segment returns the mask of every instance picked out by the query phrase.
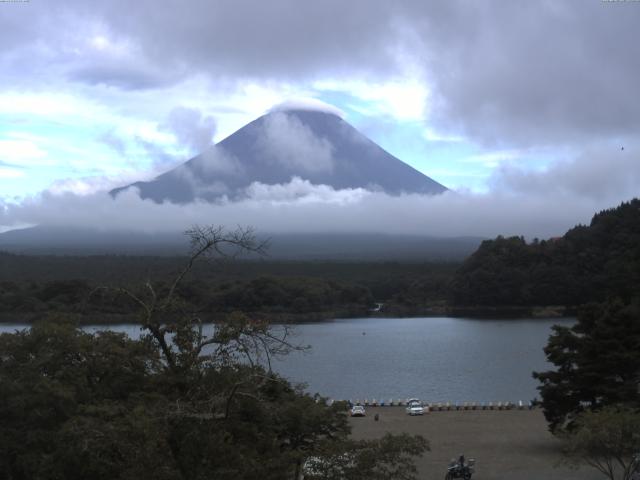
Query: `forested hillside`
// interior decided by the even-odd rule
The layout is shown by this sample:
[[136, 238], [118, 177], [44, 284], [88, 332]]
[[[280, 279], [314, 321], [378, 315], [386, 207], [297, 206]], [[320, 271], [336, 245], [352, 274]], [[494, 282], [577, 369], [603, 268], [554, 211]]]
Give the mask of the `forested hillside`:
[[[425, 305], [444, 302], [448, 293], [448, 285], [458, 264], [450, 263], [352, 262], [293, 262], [251, 261], [204, 262], [195, 266], [191, 277], [181, 285], [181, 295], [188, 309], [210, 320], [235, 310], [264, 315], [275, 320], [305, 321], [339, 317], [365, 315], [375, 302], [384, 302], [392, 314], [414, 313]], [[99, 287], [125, 287], [151, 281], [159, 291], [166, 287], [185, 261], [185, 257], [124, 256], [111, 255], [91, 256], [42, 256], [18, 255], [0, 252], [0, 320], [11, 321], [34, 319], [54, 312], [76, 314], [85, 322], [106, 322], [131, 320], [137, 307], [125, 297], [115, 297], [113, 292]]]
[[505, 238], [500, 236], [493, 240], [484, 241], [476, 252], [468, 258], [456, 273], [451, 285], [451, 294], [454, 305], [520, 306], [543, 305], [563, 305], [574, 306], [615, 296], [628, 300], [640, 286], [640, 200], [634, 199], [615, 208], [603, 211], [595, 215], [588, 226], [579, 225], [568, 231], [562, 238], [528, 242], [522, 237]]

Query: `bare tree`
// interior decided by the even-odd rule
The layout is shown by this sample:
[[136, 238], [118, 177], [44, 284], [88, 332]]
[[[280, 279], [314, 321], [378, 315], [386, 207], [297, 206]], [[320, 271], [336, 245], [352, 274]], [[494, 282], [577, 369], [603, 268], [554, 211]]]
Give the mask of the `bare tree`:
[[[205, 334], [202, 320], [199, 314], [189, 311], [179, 293], [181, 284], [188, 276], [198, 261], [218, 261], [235, 258], [244, 254], [265, 255], [269, 241], [259, 241], [251, 228], [238, 227], [231, 232], [220, 226], [195, 226], [184, 233], [190, 241], [190, 254], [184, 266], [167, 286], [159, 289], [150, 279], [138, 290], [122, 287], [115, 288], [116, 292], [130, 299], [140, 307], [141, 329], [147, 332], [145, 337], [159, 349], [164, 367], [178, 378], [194, 375], [204, 378], [205, 374], [225, 369], [229, 372], [236, 371], [235, 381], [225, 382], [225, 388], [212, 387], [205, 382], [192, 382], [199, 388], [175, 404], [172, 414], [181, 417], [218, 417], [225, 418], [229, 415], [234, 399], [245, 396], [257, 400], [262, 386], [271, 381], [279, 381], [278, 377], [272, 374], [271, 363], [273, 356], [285, 355], [294, 350], [303, 350], [309, 347], [296, 345], [291, 341], [292, 331], [288, 325], [273, 326], [267, 321], [251, 318], [240, 312], [234, 312], [213, 327], [212, 333]], [[263, 366], [238, 372], [238, 366]]]
[[275, 329], [268, 322], [249, 318], [240, 313], [231, 314], [225, 321], [218, 324], [211, 335], [204, 335], [202, 318], [198, 315], [187, 310], [179, 294], [179, 288], [198, 261], [217, 261], [235, 258], [243, 254], [265, 255], [269, 240], [259, 241], [252, 228], [240, 227], [230, 231], [221, 226], [195, 226], [185, 232], [190, 244], [190, 252], [186, 263], [166, 289], [160, 289], [149, 279], [140, 290], [123, 287], [112, 289], [131, 300], [140, 307], [141, 327], [160, 350], [167, 369], [181, 371], [203, 362], [227, 364], [241, 358], [253, 366], [262, 360], [270, 372], [272, 356], [288, 354], [291, 350], [304, 348], [290, 342], [291, 330], [286, 325]]

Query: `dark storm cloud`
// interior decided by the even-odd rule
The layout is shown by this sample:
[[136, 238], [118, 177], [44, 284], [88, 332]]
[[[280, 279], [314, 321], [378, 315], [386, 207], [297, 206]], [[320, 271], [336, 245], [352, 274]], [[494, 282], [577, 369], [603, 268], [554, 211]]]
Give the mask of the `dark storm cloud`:
[[[11, 27], [0, 33], [0, 39], [8, 38], [7, 44], [24, 52], [38, 43], [45, 48], [35, 52], [30, 61], [44, 64], [65, 62], [70, 78], [91, 83], [101, 83], [130, 88], [143, 88], [156, 83], [139, 80], [159, 80], [152, 72], [145, 75], [144, 70], [158, 68], [174, 81], [196, 71], [223, 78], [281, 78], [298, 79], [329, 71], [336, 73], [388, 68], [394, 60], [389, 47], [395, 42], [387, 25], [389, 18], [389, 8], [370, 9], [371, 2], [356, 0], [349, 2], [296, 2], [291, 0], [267, 2], [255, 1], [193, 1], [188, 3], [172, 0], [162, 2], [143, 0], [132, 2], [121, 0], [89, 3], [77, 0], [64, 2], [32, 3], [27, 7], [0, 13]], [[137, 72], [126, 62], [121, 63], [125, 74], [120, 75], [115, 67], [102, 68], [93, 59], [105, 56], [105, 52], [79, 52], [74, 44], [97, 32], [109, 39], [127, 43], [134, 48], [141, 72]], [[47, 28], [40, 30], [31, 26], [35, 22], [46, 24]]]
[[135, 68], [124, 68], [119, 65], [113, 65], [109, 66], [101, 65], [92, 65], [75, 68], [69, 73], [68, 78], [72, 80], [83, 82], [92, 85], [98, 85], [102, 84], [116, 87], [126, 90], [139, 90], [144, 89], [157, 88], [171, 84], [175, 79], [153, 71]]
[[[314, 79], [364, 79], [373, 83], [404, 75], [407, 64], [429, 81], [429, 126], [444, 133], [463, 133], [482, 146], [503, 148], [563, 146], [576, 154], [541, 171], [503, 166], [493, 175], [493, 193], [487, 197], [447, 196], [451, 209], [430, 198], [411, 204], [376, 196], [362, 203], [384, 209], [388, 202], [398, 219], [419, 214], [421, 208], [434, 208], [444, 224], [451, 215], [459, 213], [462, 225], [475, 225], [464, 209], [480, 217], [496, 220], [477, 226], [502, 234], [523, 219], [522, 232], [543, 235], [561, 225], [570, 226], [575, 218], [638, 193], [640, 159], [631, 147], [640, 128], [640, 63], [637, 58], [640, 41], [640, 2], [493, 0], [474, 2], [463, 0], [410, 0], [238, 1], [117, 0], [98, 2], [71, 0], [64, 2], [30, 2], [22, 4], [0, 4], [0, 85], [10, 89], [33, 87], [51, 91], [73, 89], [80, 82], [86, 95], [96, 84], [114, 87], [109, 91], [134, 90], [146, 91], [173, 85], [189, 77], [204, 76], [212, 89], [227, 88], [237, 80], [284, 83], [308, 87]], [[187, 119], [164, 122], [184, 146], [205, 145], [210, 140], [206, 117]], [[180, 161], [149, 141], [134, 139], [145, 158], [155, 158], [152, 169], [163, 172]], [[504, 191], [512, 192], [520, 200], [500, 218]], [[349, 208], [357, 222], [366, 222], [368, 209], [355, 203]], [[563, 217], [552, 227], [541, 227], [544, 216], [536, 217], [537, 211]], [[297, 208], [301, 222], [315, 214], [324, 219], [321, 205], [318, 212]], [[281, 223], [283, 207], [270, 207], [272, 221]], [[352, 217], [337, 214], [342, 205], [332, 204], [329, 210], [337, 219]], [[564, 213], [553, 211], [557, 204], [568, 205]], [[241, 215], [239, 207], [228, 207], [226, 212]], [[623, 157], [617, 145], [628, 145]], [[380, 216], [371, 214], [372, 223]]]
[[[322, 74], [328, 71], [337, 73], [393, 67], [393, 55], [389, 48], [393, 46], [395, 33], [390, 31], [389, 20], [395, 9], [377, 1], [357, 0], [346, 2], [334, 0], [319, 2], [301, 2], [292, 0], [215, 2], [200, 1], [190, 2], [188, 9], [179, 1], [165, 1], [160, 9], [155, 1], [143, 0], [135, 3], [115, 1], [104, 7], [102, 13], [116, 30], [139, 40], [148, 56], [160, 62], [172, 61], [176, 63], [184, 62], [217, 76], [246, 77], [274, 77], [299, 79], [304, 76]], [[130, 13], [125, 16], [120, 13], [125, 8]]]
[[[41, 11], [34, 11], [31, 5], [7, 5], [5, 9], [4, 5], [0, 9], [0, 41], [3, 47], [3, 54], [7, 54], [17, 47], [23, 46], [30, 43], [37, 37], [37, 33], [40, 28], [44, 27], [43, 22], [44, 19]], [[26, 22], [19, 21], [22, 19], [26, 20], [28, 17], [32, 21]]]
[[591, 199], [630, 198], [640, 193], [640, 151], [637, 143], [628, 145], [626, 149], [612, 145], [589, 148], [573, 159], [555, 163], [541, 171], [532, 171], [510, 166], [503, 166], [497, 169], [491, 180], [494, 190], [506, 192], [516, 192], [523, 195], [547, 195], [551, 196], [564, 195]]
[[640, 64], [637, 60], [639, 35], [640, 4], [633, 2], [570, 2], [487, 1], [483, 2], [454, 2], [457, 7], [447, 23], [428, 22], [433, 29], [423, 29], [422, 37], [429, 52], [437, 52], [430, 63], [430, 69], [443, 103], [439, 112], [447, 122], [462, 124], [470, 135], [487, 142], [537, 144], [585, 141], [594, 137], [635, 135], [640, 127], [640, 99], [635, 86], [640, 78]]
[[[437, 1], [327, 0], [320, 2], [301, 2], [293, 0], [247, 1], [139, 1], [71, 2], [31, 2], [27, 5], [0, 8], [0, 37], [3, 41], [5, 66], [10, 55], [14, 66], [21, 64], [15, 51], [31, 48], [31, 61], [43, 66], [63, 63], [70, 78], [91, 83], [102, 83], [125, 88], [148, 89], [201, 71], [212, 78], [302, 81], [325, 77], [343, 78], [366, 74], [368, 79], [382, 79], [399, 73], [404, 58], [423, 70], [435, 89], [430, 102], [437, 122], [463, 131], [481, 142], [511, 144], [569, 143], [604, 136], [627, 137], [640, 129], [640, 95], [636, 95], [640, 72], [637, 56], [640, 4], [636, 2], [566, 1]], [[137, 66], [104, 52], [74, 52], [72, 40], [101, 31], [108, 39], [131, 46]]]

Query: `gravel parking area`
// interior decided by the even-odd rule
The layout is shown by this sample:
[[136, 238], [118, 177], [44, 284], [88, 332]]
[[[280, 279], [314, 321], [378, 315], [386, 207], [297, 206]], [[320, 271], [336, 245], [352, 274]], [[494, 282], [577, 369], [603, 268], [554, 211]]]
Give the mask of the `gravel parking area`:
[[[509, 479], [528, 480], [601, 480], [603, 476], [588, 466], [574, 471], [561, 463], [560, 444], [548, 431], [546, 423], [541, 410], [469, 411], [440, 411], [412, 417], [406, 414], [403, 407], [367, 407], [367, 417], [351, 418], [354, 438], [377, 438], [387, 433], [398, 433], [421, 434], [430, 441], [431, 450], [417, 461], [421, 479], [444, 479], [448, 461], [462, 453], [468, 458], [476, 458], [476, 472], [472, 479], [485, 480]], [[374, 421], [375, 413], [379, 413], [379, 421]]]

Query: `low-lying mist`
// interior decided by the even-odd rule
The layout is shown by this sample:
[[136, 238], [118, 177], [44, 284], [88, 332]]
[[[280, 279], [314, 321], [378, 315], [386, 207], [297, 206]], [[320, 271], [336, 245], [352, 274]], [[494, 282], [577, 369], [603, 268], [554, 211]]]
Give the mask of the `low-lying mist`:
[[629, 151], [611, 153], [599, 150], [586, 153], [570, 162], [559, 163], [543, 171], [534, 172], [510, 168], [499, 168], [490, 180], [491, 189], [485, 193], [450, 191], [436, 195], [405, 194], [396, 196], [363, 189], [335, 189], [326, 185], [315, 185], [295, 176], [286, 184], [269, 185], [253, 182], [238, 201], [223, 197], [213, 203], [198, 201], [189, 204], [161, 203], [140, 199], [134, 188], [124, 191], [114, 198], [105, 192], [83, 194], [57, 191], [47, 191], [17, 203], [0, 202], [0, 226], [3, 230], [31, 225], [161, 233], [182, 231], [195, 224], [238, 225], [251, 226], [260, 232], [285, 233], [376, 233], [422, 235], [447, 237], [458, 236], [493, 237], [500, 234], [545, 238], [561, 235], [575, 224], [588, 223], [596, 211], [614, 206], [639, 194], [636, 187], [640, 182], [640, 157]]
[[439, 195], [405, 195], [395, 196], [358, 189], [335, 190], [327, 186], [315, 186], [306, 181], [295, 178], [286, 185], [253, 184], [244, 200], [232, 202], [224, 199], [216, 203], [198, 201], [189, 204], [157, 203], [150, 200], [140, 200], [134, 188], [113, 198], [105, 192], [81, 196], [72, 193], [56, 194], [47, 192], [17, 204], [5, 204], [0, 212], [0, 224], [6, 227], [32, 225], [87, 228], [154, 233], [182, 231], [195, 224], [249, 225], [262, 232], [285, 233], [383, 233], [440, 236], [473, 236], [492, 237], [498, 234], [545, 238], [562, 234], [577, 223], [587, 223], [597, 210], [613, 206], [620, 200], [595, 199], [564, 193], [538, 195], [511, 193], [489, 193], [483, 194], [447, 192]]

